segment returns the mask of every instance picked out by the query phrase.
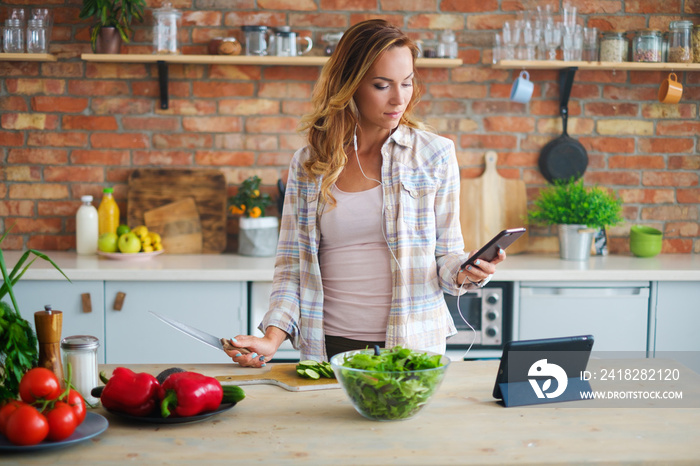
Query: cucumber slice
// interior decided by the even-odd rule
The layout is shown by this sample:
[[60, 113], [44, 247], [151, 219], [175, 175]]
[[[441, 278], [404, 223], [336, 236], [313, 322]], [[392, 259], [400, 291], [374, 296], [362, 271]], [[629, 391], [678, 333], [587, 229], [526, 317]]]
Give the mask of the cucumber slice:
[[318, 366], [320, 364], [316, 361], [312, 360], [303, 360], [298, 363], [298, 365], [310, 367]]
[[312, 369], [307, 369], [306, 368], [305, 373], [308, 378], [316, 380], [320, 378], [320, 377], [319, 373]]

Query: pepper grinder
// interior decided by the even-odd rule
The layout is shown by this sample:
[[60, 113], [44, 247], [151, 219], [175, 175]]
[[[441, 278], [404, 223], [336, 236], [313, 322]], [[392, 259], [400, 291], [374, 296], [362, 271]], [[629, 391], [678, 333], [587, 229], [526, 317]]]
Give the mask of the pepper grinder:
[[44, 367], [54, 372], [63, 385], [64, 376], [63, 373], [63, 368], [60, 351], [60, 346], [62, 327], [62, 311], [51, 310], [51, 305], [45, 305], [45, 311], [36, 311], [34, 315], [36, 332], [39, 345], [39, 367]]

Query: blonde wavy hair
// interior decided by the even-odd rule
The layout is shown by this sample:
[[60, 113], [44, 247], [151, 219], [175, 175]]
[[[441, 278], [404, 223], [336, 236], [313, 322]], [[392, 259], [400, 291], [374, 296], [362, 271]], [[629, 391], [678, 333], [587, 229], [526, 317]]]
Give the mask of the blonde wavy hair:
[[320, 189], [322, 198], [333, 205], [335, 201], [331, 194], [331, 190], [347, 162], [345, 147], [352, 139], [355, 128], [359, 121], [359, 114], [352, 98], [372, 65], [386, 50], [396, 47], [408, 47], [412, 53], [414, 65], [413, 94], [399, 123], [416, 128], [423, 128], [422, 124], [413, 117], [413, 110], [420, 99], [420, 86], [415, 70], [415, 60], [419, 54], [418, 46], [406, 35], [396, 27], [382, 19], [374, 19], [359, 23], [351, 27], [344, 33], [335, 50], [323, 68], [319, 79], [314, 89], [312, 100], [314, 111], [302, 119], [301, 130], [307, 133], [310, 152], [310, 157], [303, 167], [310, 177], [323, 176]]

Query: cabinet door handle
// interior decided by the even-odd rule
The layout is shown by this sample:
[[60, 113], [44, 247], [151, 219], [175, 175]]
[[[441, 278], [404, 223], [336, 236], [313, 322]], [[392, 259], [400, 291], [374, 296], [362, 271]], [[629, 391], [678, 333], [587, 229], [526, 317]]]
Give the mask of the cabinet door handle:
[[123, 306], [124, 300], [126, 296], [127, 295], [123, 292], [117, 292], [114, 303], [113, 308], [113, 309], [117, 311], [121, 311]]
[[81, 296], [82, 305], [82, 309], [84, 313], [91, 313], [92, 311], [91, 298], [90, 293], [82, 293]]

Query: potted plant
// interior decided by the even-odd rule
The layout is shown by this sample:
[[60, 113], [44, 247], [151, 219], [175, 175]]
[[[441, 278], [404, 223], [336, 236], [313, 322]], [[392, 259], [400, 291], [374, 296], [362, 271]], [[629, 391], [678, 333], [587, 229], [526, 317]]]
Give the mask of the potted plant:
[[91, 30], [91, 42], [93, 53], [119, 53], [122, 41], [128, 43], [132, 30], [131, 26], [134, 21], [142, 21], [145, 4], [145, 0], [83, 0], [83, 7], [79, 14], [79, 18], [84, 19], [94, 17], [95, 21]]
[[[14, 267], [11, 272], [7, 271], [2, 251], [0, 248], [0, 269], [3, 280], [0, 289], [0, 406], [4, 400], [17, 399], [20, 381], [24, 373], [38, 364], [38, 344], [36, 334], [30, 323], [21, 316], [20, 310], [13, 291], [13, 285], [17, 282], [36, 259], [40, 258], [49, 262], [66, 278], [70, 281], [56, 264], [47, 256], [35, 250], [31, 249], [25, 252]], [[0, 239], [0, 244], [10, 231], [8, 230]], [[32, 254], [36, 256], [29, 263], [25, 264]], [[11, 304], [3, 300], [9, 295]]]
[[270, 256], [275, 255], [278, 237], [278, 217], [265, 216], [265, 210], [272, 202], [271, 195], [260, 192], [261, 179], [257, 176], [252, 176], [243, 182], [234, 196], [229, 199], [229, 209], [232, 214], [241, 216], [239, 220], [239, 245], [238, 250], [239, 254], [251, 256]]
[[611, 193], [597, 186], [590, 188], [584, 187], [583, 180], [576, 181], [572, 179], [565, 182], [560, 181], [541, 191], [538, 199], [534, 201], [534, 207], [528, 210], [528, 220], [530, 224], [547, 225], [557, 225], [558, 229], [561, 258], [569, 260], [584, 260], [589, 257], [593, 236], [600, 229], [618, 224], [623, 221], [621, 200]]

